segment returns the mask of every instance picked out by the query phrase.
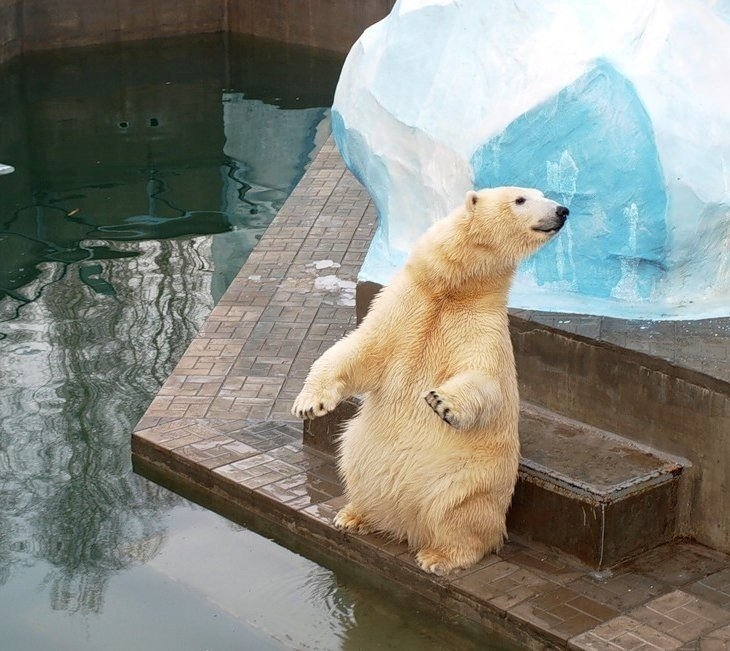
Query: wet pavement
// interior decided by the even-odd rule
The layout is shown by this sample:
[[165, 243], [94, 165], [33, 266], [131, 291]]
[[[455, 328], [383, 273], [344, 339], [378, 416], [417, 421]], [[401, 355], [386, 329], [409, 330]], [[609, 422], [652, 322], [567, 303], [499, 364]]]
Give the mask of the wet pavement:
[[[674, 541], [600, 574], [570, 556], [514, 536], [500, 553], [486, 557], [477, 566], [442, 579], [422, 573], [404, 545], [389, 543], [378, 537], [345, 534], [334, 529], [331, 519], [342, 504], [341, 489], [331, 456], [302, 445], [302, 426], [288, 412], [313, 361], [355, 324], [355, 280], [375, 226], [375, 213], [364, 190], [346, 170], [330, 138], [275, 219], [136, 428], [132, 439], [136, 470], [234, 519], [245, 519], [271, 535], [358, 566], [383, 584], [394, 583], [471, 626], [500, 631], [527, 648], [566, 647], [577, 649], [730, 649], [730, 557], [689, 541]], [[628, 324], [622, 329], [606, 319], [568, 315], [528, 315], [560, 328], [572, 326], [579, 335], [599, 337], [636, 350], [654, 346], [653, 354], [721, 380], [728, 379], [728, 319], [697, 323], [698, 338], [684, 336], [685, 321], [670, 325]]]

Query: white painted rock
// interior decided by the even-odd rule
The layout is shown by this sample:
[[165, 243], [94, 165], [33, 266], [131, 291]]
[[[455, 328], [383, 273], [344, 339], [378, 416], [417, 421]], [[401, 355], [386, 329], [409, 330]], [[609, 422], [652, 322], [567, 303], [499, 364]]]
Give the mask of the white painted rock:
[[422, 231], [460, 202], [469, 188], [505, 185], [537, 187], [572, 210], [564, 232], [521, 267], [511, 297], [512, 307], [642, 318], [696, 318], [730, 315], [730, 0], [592, 0], [399, 0], [388, 17], [367, 30], [351, 50], [342, 72], [333, 107], [333, 132], [345, 162], [371, 193], [379, 215], [379, 227], [359, 278], [386, 284]]

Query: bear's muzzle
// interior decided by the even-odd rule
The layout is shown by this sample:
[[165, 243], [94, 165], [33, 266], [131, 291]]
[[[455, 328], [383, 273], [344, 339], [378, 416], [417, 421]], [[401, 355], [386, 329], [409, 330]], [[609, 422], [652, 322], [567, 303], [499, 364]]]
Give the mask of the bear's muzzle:
[[533, 227], [533, 230], [549, 234], [555, 234], [563, 227], [569, 214], [569, 209], [566, 207], [561, 205], [557, 205], [553, 216], [548, 218], [542, 219], [537, 226]]

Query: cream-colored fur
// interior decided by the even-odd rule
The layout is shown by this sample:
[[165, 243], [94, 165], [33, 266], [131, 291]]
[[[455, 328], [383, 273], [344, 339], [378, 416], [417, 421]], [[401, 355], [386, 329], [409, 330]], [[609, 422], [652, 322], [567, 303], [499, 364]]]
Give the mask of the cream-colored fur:
[[431, 227], [416, 244], [410, 258], [391, 283], [379, 293], [362, 323], [315, 361], [292, 411], [298, 417], [311, 418], [328, 413], [345, 397], [363, 394], [363, 406], [341, 434], [340, 468], [349, 501], [334, 520], [338, 527], [359, 532], [376, 531], [409, 543], [423, 569], [440, 575], [472, 564], [501, 546], [506, 533], [505, 518], [516, 480], [519, 455], [517, 383], [506, 309], [507, 294], [517, 263], [553, 236], [564, 222], [568, 211], [533, 189], [499, 188], [467, 193], [465, 204]]

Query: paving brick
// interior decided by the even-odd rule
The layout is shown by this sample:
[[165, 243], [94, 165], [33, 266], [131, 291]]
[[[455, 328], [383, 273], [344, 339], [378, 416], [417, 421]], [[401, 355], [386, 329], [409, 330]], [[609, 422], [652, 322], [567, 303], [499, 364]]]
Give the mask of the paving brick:
[[346, 503], [346, 498], [343, 496], [338, 496], [327, 501], [315, 504], [309, 505], [301, 510], [301, 513], [305, 514], [314, 519], [326, 525], [333, 526], [334, 518], [339, 511]]
[[203, 439], [179, 448], [175, 451], [180, 455], [207, 468], [215, 468], [241, 460], [259, 453], [255, 448], [246, 445], [227, 436], [219, 435], [207, 439]]
[[698, 641], [697, 645], [700, 651], [730, 651], [730, 624], [710, 632], [709, 632], [701, 637]]
[[531, 549], [522, 549], [509, 555], [510, 562], [529, 569], [553, 582], [565, 585], [583, 576], [587, 569], [571, 559], [559, 556], [555, 553], [536, 546]]
[[481, 570], [456, 579], [452, 584], [466, 593], [478, 595], [480, 599], [487, 601], [498, 608], [505, 610], [540, 593], [554, 589], [556, 585], [530, 571], [512, 563], [504, 561], [500, 561], [486, 567]]
[[608, 620], [616, 617], [619, 613], [615, 610], [564, 587], [549, 591], [545, 591], [538, 595], [524, 601], [509, 611], [511, 616], [540, 628], [547, 633], [561, 640], [566, 641], [577, 634], [593, 628]]
[[254, 424], [237, 428], [230, 432], [231, 437], [260, 451], [265, 452], [287, 445], [302, 438], [299, 430], [289, 425], [284, 424], [268, 423]]
[[705, 599], [717, 605], [730, 610], [730, 568], [726, 568], [718, 572], [711, 574], [696, 582], [685, 587], [684, 589]]
[[165, 433], [173, 432], [186, 426], [186, 421], [180, 420], [174, 420], [159, 424], [157, 424], [151, 428], [138, 430], [134, 435], [152, 440], [152, 436], [159, 436]]
[[666, 584], [654, 578], [631, 572], [621, 572], [601, 579], [589, 573], [568, 585], [572, 589], [599, 602], [623, 612], [644, 603], [670, 590]]
[[613, 651], [634, 649], [649, 650], [665, 650], [678, 649], [682, 643], [677, 639], [663, 633], [641, 622], [626, 616], [619, 616], [583, 634], [576, 636], [570, 640], [570, 648], [595, 651]]
[[663, 595], [628, 613], [630, 617], [665, 633], [683, 642], [687, 642], [715, 629], [720, 625], [730, 620], [730, 611], [713, 604], [681, 590], [676, 590], [667, 594]]
[[229, 480], [251, 489], [257, 488], [298, 474], [298, 469], [293, 466], [264, 453], [247, 457], [238, 461], [216, 468], [213, 472]]
[[269, 495], [281, 502], [287, 503], [289, 507], [297, 510], [325, 502], [342, 495], [342, 491], [339, 485], [332, 483], [308, 473], [300, 473], [300, 474], [269, 484], [261, 489], [262, 493]]
[[301, 441], [296, 441], [277, 448], [270, 449], [269, 454], [275, 458], [282, 460], [303, 470], [312, 470], [332, 462], [323, 455], [319, 454], [304, 447]]
[[727, 558], [722, 554], [709, 549], [683, 542], [678, 542], [661, 546], [643, 555], [626, 566], [629, 570], [655, 579], [664, 583], [678, 587], [700, 580], [707, 576], [724, 568]]

